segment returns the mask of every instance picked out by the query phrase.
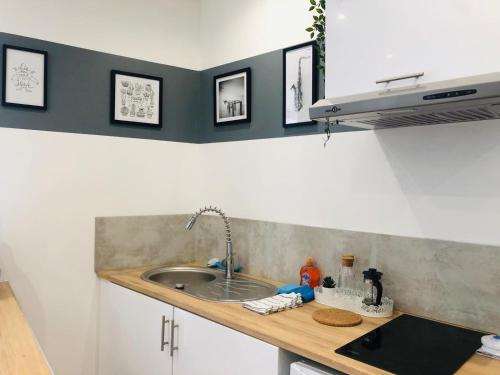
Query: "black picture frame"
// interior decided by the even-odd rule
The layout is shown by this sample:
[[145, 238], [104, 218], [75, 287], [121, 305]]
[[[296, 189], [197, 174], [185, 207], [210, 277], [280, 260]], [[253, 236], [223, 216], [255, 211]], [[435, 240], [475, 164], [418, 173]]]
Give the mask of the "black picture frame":
[[[156, 128], [161, 128], [163, 125], [163, 78], [161, 77], [154, 76], [137, 73], [118, 70], [111, 70], [110, 91], [111, 89], [110, 112], [110, 122], [114, 124], [137, 126], [143, 127], [144, 126], [150, 126]], [[116, 75], [131, 76], [129, 77], [158, 81], [159, 85], [158, 106], [158, 123], [153, 123], [137, 121], [133, 121], [121, 120], [116, 118], [115, 108], [116, 92]]]
[[284, 128], [288, 128], [295, 127], [313, 125], [317, 123], [317, 122], [313, 120], [300, 122], [288, 123], [286, 121], [286, 115], [287, 93], [288, 90], [286, 81], [287, 71], [286, 57], [289, 52], [310, 46], [312, 49], [312, 60], [311, 69], [312, 85], [311, 89], [312, 91], [311, 95], [312, 101], [311, 105], [315, 103], [318, 99], [318, 58], [317, 45], [315, 41], [312, 41], [303, 43], [283, 49], [283, 69], [282, 92], [282, 124]]
[[[252, 99], [251, 94], [252, 93], [251, 86], [251, 67], [245, 68], [218, 75], [213, 77], [213, 114], [214, 126], [223, 126], [241, 123], [251, 122]], [[239, 74], [244, 74], [246, 78], [246, 86], [245, 90], [246, 102], [246, 117], [241, 119], [218, 121], [218, 105], [217, 100], [218, 80], [235, 75]]]
[[[25, 108], [36, 109], [46, 111], [48, 107], [47, 103], [47, 99], [48, 73], [48, 52], [46, 51], [23, 47], [6, 44], [3, 45], [3, 50], [2, 85], [2, 106]], [[6, 97], [7, 93], [7, 70], [8, 62], [7, 60], [8, 50], [16, 50], [24, 52], [38, 54], [43, 55], [43, 81], [44, 79], [43, 86], [43, 105], [41, 106], [29, 104], [25, 104], [17, 102], [9, 102]]]

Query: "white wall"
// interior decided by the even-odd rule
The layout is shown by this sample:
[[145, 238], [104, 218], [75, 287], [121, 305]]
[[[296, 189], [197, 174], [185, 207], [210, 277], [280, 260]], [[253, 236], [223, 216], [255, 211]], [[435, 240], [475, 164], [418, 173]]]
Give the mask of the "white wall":
[[500, 122], [446, 125], [371, 132], [343, 133], [335, 134], [325, 149], [322, 136], [310, 136], [209, 144], [203, 145], [200, 171], [204, 172], [202, 203], [214, 203], [223, 207], [229, 216], [341, 229], [499, 245], [500, 198]]
[[140, 2], [129, 0], [89, 0], [85, 1], [69, 0], [50, 0], [46, 1], [28, 0], [1, 0], [0, 31], [155, 62], [198, 70], [253, 56], [310, 40], [304, 30], [310, 23], [311, 18], [307, 11], [308, 3], [304, 0], [254, 0], [250, 1], [218, 0], [144, 0]]
[[304, 29], [310, 25], [312, 19], [307, 11], [310, 5], [307, 0], [253, 0], [249, 1], [219, 0], [200, 0], [201, 6], [200, 26], [201, 34], [201, 68], [205, 69], [268, 52], [288, 46], [304, 42], [310, 40]]
[[95, 373], [95, 349], [97, 289], [94, 271], [94, 218], [98, 216], [182, 213], [193, 211], [193, 189], [197, 186], [190, 172], [197, 159], [198, 145], [157, 141], [0, 128], [0, 267], [4, 272], [2, 277], [10, 280], [17, 297], [56, 375], [91, 375]]
[[36, 38], [139, 59], [197, 70], [200, 66], [199, 43], [199, 0], [143, 0], [139, 1], [127, 0], [48, 0], [44, 1], [34, 0], [0, 0], [0, 31]]

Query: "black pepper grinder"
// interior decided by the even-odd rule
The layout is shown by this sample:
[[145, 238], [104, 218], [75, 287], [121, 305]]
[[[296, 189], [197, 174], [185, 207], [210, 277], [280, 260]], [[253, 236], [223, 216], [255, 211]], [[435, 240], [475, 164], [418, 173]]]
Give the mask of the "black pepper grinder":
[[[363, 272], [364, 278], [364, 282], [368, 287], [365, 294], [365, 298], [363, 299], [363, 303], [367, 305], [379, 306], [381, 304], [382, 294], [383, 289], [380, 280], [383, 273], [379, 272], [374, 268], [370, 268]], [[376, 298], [374, 295], [376, 291]]]

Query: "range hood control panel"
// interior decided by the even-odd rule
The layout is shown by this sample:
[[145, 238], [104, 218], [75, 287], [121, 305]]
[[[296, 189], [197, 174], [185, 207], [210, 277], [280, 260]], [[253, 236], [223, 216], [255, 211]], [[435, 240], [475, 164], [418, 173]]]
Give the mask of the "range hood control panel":
[[443, 92], [429, 95], [423, 96], [423, 100], [447, 99], [455, 97], [470, 95], [478, 93], [476, 89], [469, 89], [467, 90], [462, 90]]

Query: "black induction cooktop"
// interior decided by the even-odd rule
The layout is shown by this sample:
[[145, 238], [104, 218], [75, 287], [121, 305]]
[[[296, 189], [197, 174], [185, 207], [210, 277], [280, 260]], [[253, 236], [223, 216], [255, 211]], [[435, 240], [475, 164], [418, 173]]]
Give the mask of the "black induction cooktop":
[[485, 334], [479, 332], [404, 314], [344, 346], [336, 350], [337, 353], [395, 374], [408, 375], [443, 375], [454, 374], [475, 352], [481, 345], [481, 337]]

